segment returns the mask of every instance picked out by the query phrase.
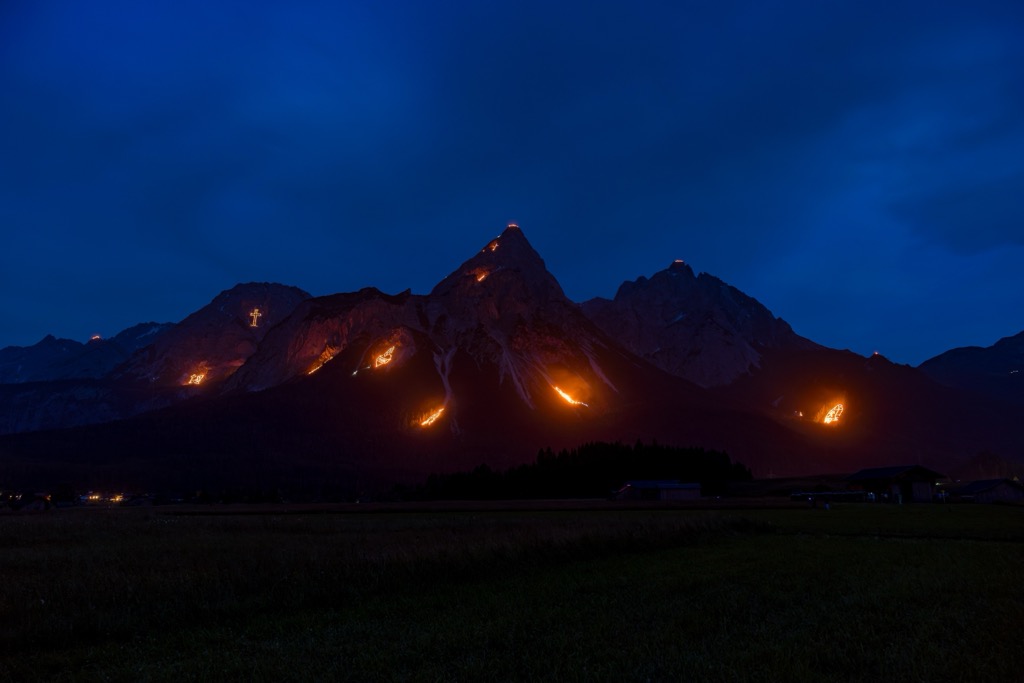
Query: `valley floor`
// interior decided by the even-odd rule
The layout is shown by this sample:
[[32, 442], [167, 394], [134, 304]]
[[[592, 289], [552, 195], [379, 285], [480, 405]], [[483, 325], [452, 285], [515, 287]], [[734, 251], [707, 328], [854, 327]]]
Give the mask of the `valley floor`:
[[495, 509], [461, 504], [414, 511], [262, 510], [240, 508], [62, 510], [46, 514], [0, 517], [0, 608], [5, 616], [0, 641], [0, 679], [95, 680], [689, 680], [693, 681], [1020, 680], [1024, 508], [1000, 506], [835, 504], [830, 510], [786, 506], [778, 509], [591, 508]]

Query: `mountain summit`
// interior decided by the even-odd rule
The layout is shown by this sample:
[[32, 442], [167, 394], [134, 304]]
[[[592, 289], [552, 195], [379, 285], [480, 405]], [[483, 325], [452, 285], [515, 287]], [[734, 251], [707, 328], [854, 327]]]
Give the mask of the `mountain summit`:
[[533, 248], [518, 225], [510, 224], [499, 236], [489, 242], [476, 254], [435, 286], [429, 296], [453, 303], [460, 300], [472, 301], [499, 295], [500, 299], [501, 316], [496, 315], [496, 311], [479, 311], [492, 319], [503, 317], [507, 319], [515, 315], [528, 314], [532, 307], [554, 301], [561, 303], [567, 300], [557, 280], [548, 271], [542, 258]]
[[766, 349], [792, 348], [813, 349], [819, 346], [797, 335], [786, 322], [776, 317], [758, 301], [706, 272], [696, 276], [691, 268], [681, 260], [677, 260], [649, 278], [643, 277], [621, 285], [613, 300], [596, 298], [583, 303], [583, 311], [596, 325], [631, 351], [666, 371], [705, 387], [726, 385], [758, 366]]

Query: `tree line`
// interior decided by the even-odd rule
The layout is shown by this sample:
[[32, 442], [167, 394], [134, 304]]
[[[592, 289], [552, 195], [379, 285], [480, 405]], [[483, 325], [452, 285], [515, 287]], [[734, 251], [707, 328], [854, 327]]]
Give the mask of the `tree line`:
[[424, 485], [402, 493], [404, 498], [416, 500], [476, 500], [566, 498], [607, 498], [630, 480], [675, 480], [701, 483], [703, 496], [724, 493], [727, 482], [753, 479], [750, 470], [740, 463], [733, 463], [726, 453], [702, 448], [683, 448], [639, 441], [632, 446], [620, 443], [594, 442], [554, 453], [550, 447], [539, 451], [535, 461], [502, 471], [495, 471], [485, 464], [467, 472], [430, 475]]

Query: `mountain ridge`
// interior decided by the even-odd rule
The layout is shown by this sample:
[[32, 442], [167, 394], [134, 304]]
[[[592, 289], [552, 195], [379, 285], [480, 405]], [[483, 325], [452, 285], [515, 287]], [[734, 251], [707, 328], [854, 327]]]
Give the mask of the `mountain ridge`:
[[[285, 285], [250, 283], [227, 290], [143, 349], [106, 378], [61, 384], [0, 385], [0, 400], [28, 414], [35, 400], [52, 421], [42, 426], [67, 426], [68, 406], [92, 405], [104, 423], [62, 432], [35, 432], [0, 438], [0, 458], [28, 476], [61, 461], [83, 478], [116, 470], [124, 480], [171, 482], [291, 482], [291, 486], [322, 485], [350, 491], [486, 463], [493, 467], [519, 464], [544, 447], [572, 447], [592, 440], [650, 440], [725, 450], [761, 476], [846, 470], [911, 458], [944, 468], [987, 448], [1018, 461], [1024, 456], [1003, 425], [1014, 421], [1003, 405], [971, 404], [954, 388], [936, 390], [931, 379], [915, 369], [824, 347], [800, 336], [755, 299], [678, 261], [651, 276], [622, 284], [614, 299], [572, 303], [518, 226], [510, 225], [424, 294], [387, 294], [374, 288], [317, 297]], [[840, 426], [826, 424], [824, 414], [841, 403], [846, 406]], [[933, 430], [916, 427], [941, 415]], [[10, 429], [11, 420], [0, 414], [0, 429]], [[957, 425], [955, 415], [970, 416], [969, 424]]]

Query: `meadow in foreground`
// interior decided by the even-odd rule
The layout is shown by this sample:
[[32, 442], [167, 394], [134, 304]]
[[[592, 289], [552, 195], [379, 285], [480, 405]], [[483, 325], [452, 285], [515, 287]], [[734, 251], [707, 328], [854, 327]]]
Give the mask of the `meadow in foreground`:
[[47, 515], [0, 518], [0, 604], [4, 613], [0, 679], [101, 680], [797, 680], [1020, 680], [1021, 568], [1024, 564], [1024, 509], [962, 505], [875, 506], [851, 504], [822, 509], [728, 510], [657, 509], [419, 511], [333, 514], [266, 512], [258, 514], [180, 514], [173, 508], [58, 511]]

